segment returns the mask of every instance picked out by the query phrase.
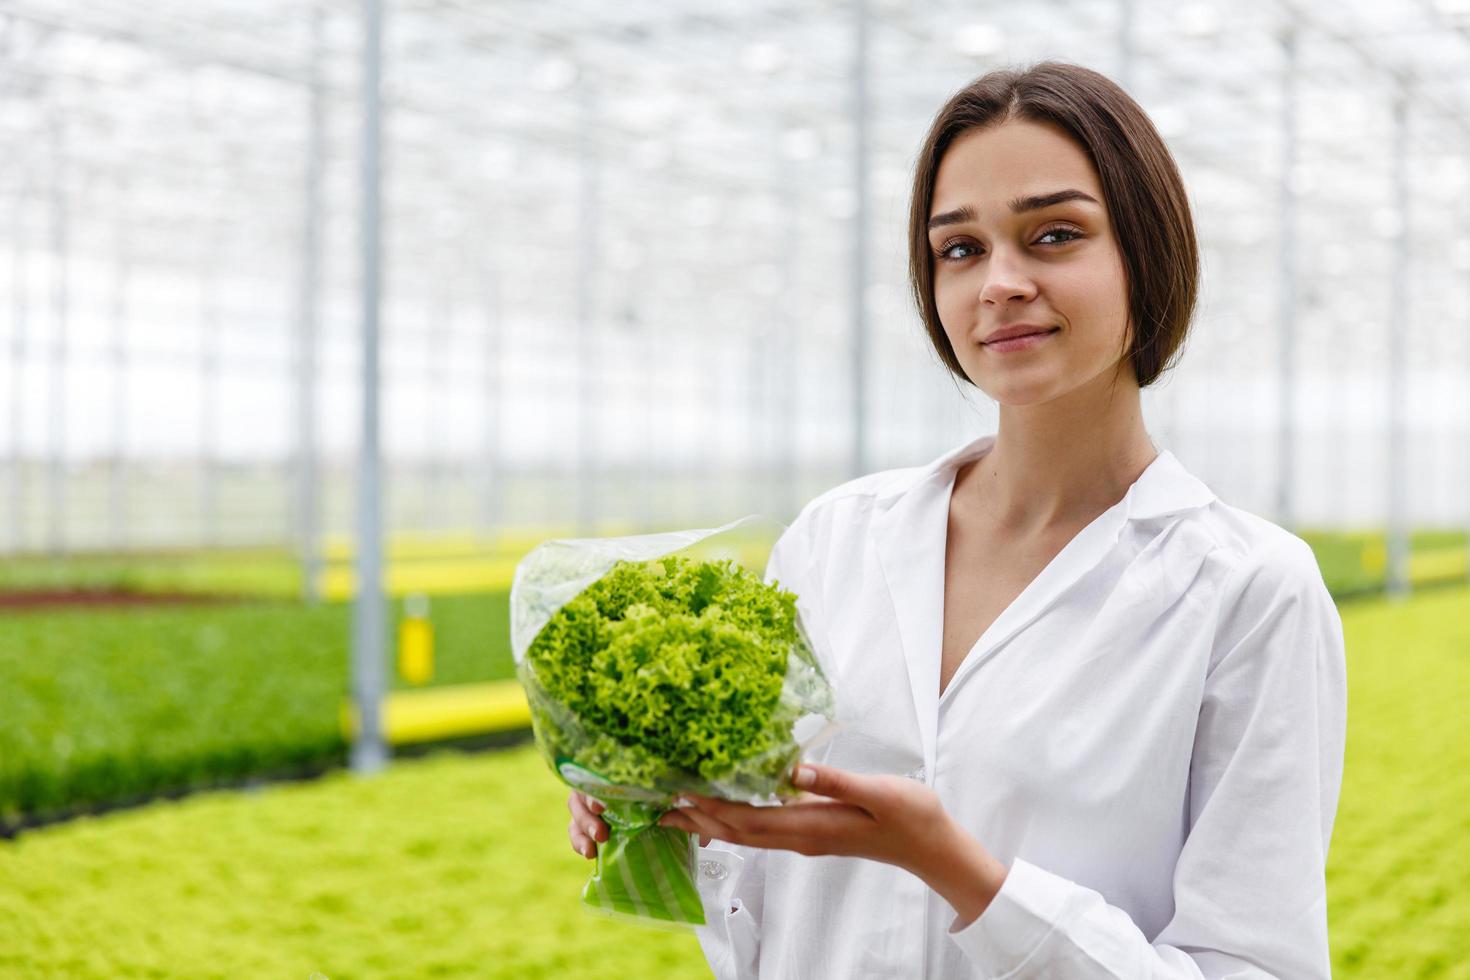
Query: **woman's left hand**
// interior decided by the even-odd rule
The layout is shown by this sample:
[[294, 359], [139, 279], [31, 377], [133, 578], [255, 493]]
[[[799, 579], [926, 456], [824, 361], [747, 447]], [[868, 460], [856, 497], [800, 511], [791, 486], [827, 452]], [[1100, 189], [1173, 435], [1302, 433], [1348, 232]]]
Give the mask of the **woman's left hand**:
[[[979, 848], [979, 843], [960, 829], [930, 787], [902, 776], [867, 776], [824, 765], [801, 764], [794, 782], [807, 792], [779, 807], [763, 807], [683, 793], [692, 805], [662, 815], [658, 824], [755, 848], [776, 848], [808, 855], [837, 854], [894, 864], [934, 884], [965, 848]], [[814, 778], [803, 786], [801, 770], [810, 770]]]

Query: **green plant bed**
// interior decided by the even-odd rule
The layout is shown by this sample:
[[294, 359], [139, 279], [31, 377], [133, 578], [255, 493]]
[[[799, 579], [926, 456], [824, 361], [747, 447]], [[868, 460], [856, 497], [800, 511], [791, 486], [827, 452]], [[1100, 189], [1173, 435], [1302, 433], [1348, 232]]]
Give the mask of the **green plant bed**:
[[[298, 771], [336, 763], [344, 753], [338, 712], [349, 682], [350, 605], [328, 604], [313, 608], [285, 602], [200, 607], [20, 612], [0, 617], [0, 824], [55, 811], [128, 800], [133, 797], [263, 774]], [[435, 628], [435, 685], [513, 678], [508, 642], [508, 595], [435, 597], [430, 612]], [[390, 620], [395, 622], [402, 604], [390, 603]]]
[[1470, 689], [1470, 590], [1460, 588], [1421, 593], [1402, 603], [1380, 598], [1343, 606], [1349, 671], [1348, 736], [1343, 787], [1329, 859], [1328, 878], [1335, 977], [1470, 979], [1462, 938], [1470, 935], [1470, 903], [1463, 902], [1464, 882], [1470, 881], [1470, 715], [1463, 704]]
[[290, 599], [301, 595], [301, 569], [289, 553], [281, 549], [264, 548], [203, 552], [185, 551], [130, 554], [88, 554], [53, 558], [42, 556], [9, 557], [0, 566], [0, 590], [119, 589], [138, 591], [205, 592]]
[[577, 899], [590, 867], [566, 842], [565, 792], [532, 748], [474, 757], [445, 754], [404, 764], [367, 781], [339, 773], [314, 783], [274, 786], [250, 793], [210, 794], [27, 833], [0, 848], [0, 976], [17, 979], [141, 977], [178, 978], [309, 977], [315, 972], [333, 980], [434, 977], [594, 980], [610, 977], [708, 978], [709, 972], [693, 934], [664, 933], [590, 915]]

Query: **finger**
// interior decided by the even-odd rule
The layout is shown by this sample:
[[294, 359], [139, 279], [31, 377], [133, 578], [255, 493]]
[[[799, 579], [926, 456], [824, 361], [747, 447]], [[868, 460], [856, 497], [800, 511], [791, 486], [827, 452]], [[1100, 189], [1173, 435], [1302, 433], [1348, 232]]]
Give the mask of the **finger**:
[[[740, 843], [755, 848], [778, 849], [782, 851], [794, 851], [798, 854], [848, 854], [826, 829], [804, 830], [799, 827], [794, 831], [784, 830], [780, 833], [762, 833], [758, 835], [736, 836], [740, 832], [731, 832], [731, 836], [719, 838], [730, 843]], [[682, 814], [666, 814], [670, 821], [665, 826], [676, 826], [680, 830], [689, 830], [689, 820]], [[700, 847], [706, 849], [714, 838], [700, 835]]]
[[784, 798], [780, 800], [781, 805], [787, 807], [808, 805], [813, 804], [827, 804], [832, 802], [830, 798], [804, 791], [795, 797]]
[[659, 826], [682, 831], [686, 833], [699, 833], [701, 829], [680, 811], [670, 811], [659, 818], [657, 822]]
[[793, 774], [793, 784], [807, 792], [854, 804], [870, 810], [882, 809], [886, 805], [888, 789], [878, 778], [854, 773], [830, 766], [802, 763]]
[[676, 828], [692, 834], [697, 833], [703, 838], [714, 838], [731, 841], [735, 840], [732, 829], [709, 815], [693, 807], [670, 810], [659, 819], [660, 825]]
[[608, 831], [607, 824], [588, 810], [584, 797], [579, 793], [573, 793], [568, 802], [568, 808], [572, 813], [573, 819], [582, 829], [585, 834], [595, 841], [604, 841], [608, 839]]
[[601, 812], [604, 808], [593, 799], [580, 792], [573, 792], [569, 797], [568, 806], [572, 813], [584, 822], [589, 818], [594, 816]]
[[596, 856], [596, 843], [588, 838], [574, 818], [569, 824], [568, 830], [569, 840], [573, 850], [588, 859]]
[[709, 834], [699, 833], [697, 826], [682, 817], [685, 811], [679, 810], [671, 810], [658, 820], [658, 825], [692, 834], [699, 834], [699, 846], [706, 847], [713, 838]]
[[595, 844], [608, 839], [608, 831], [605, 824], [594, 817], [580, 819], [573, 817], [569, 829], [569, 836], [573, 836], [580, 841], [585, 841], [592, 844], [595, 851]]
[[[749, 846], [795, 848], [781, 842], [798, 839], [811, 839], [814, 847], [821, 847], [820, 842], [870, 833], [875, 822], [871, 814], [860, 807], [824, 798], [793, 807], [759, 807], [727, 801], [704, 800], [699, 808], [684, 809], [666, 814], [667, 824], [691, 832], [705, 832], [706, 827], [718, 839]], [[840, 853], [834, 850], [825, 850], [820, 853]]]
[[851, 804], [806, 793], [802, 798], [784, 806], [757, 806], [742, 802], [695, 796], [697, 807], [681, 811], [686, 814], [701, 814], [718, 824], [729, 828], [734, 832], [748, 836], [769, 833], [775, 830], [808, 825], [801, 822], [801, 811], [833, 811], [850, 812], [871, 820], [866, 811]]

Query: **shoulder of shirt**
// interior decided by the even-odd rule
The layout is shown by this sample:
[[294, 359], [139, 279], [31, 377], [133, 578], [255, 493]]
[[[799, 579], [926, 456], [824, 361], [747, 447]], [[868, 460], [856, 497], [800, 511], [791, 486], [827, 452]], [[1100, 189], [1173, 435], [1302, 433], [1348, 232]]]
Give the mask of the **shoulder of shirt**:
[[855, 508], [857, 513], [869, 516], [900, 498], [904, 492], [934, 472], [943, 461], [943, 457], [927, 464], [882, 470], [850, 479], [819, 494], [803, 506], [793, 522], [793, 526], [824, 522], [846, 508]]
[[1210, 559], [1225, 564], [1226, 593], [1237, 592], [1247, 587], [1277, 591], [1283, 595], [1314, 591], [1331, 601], [1315, 553], [1304, 539], [1264, 517], [1231, 505], [1217, 497], [1208, 504], [1180, 517], [1203, 531], [1213, 545]]
[[932, 463], [918, 466], [888, 469], [853, 478], [826, 491], [813, 498], [802, 511], [815, 511], [839, 502], [860, 498], [866, 501], [873, 501], [894, 498], [916, 483], [934, 468]]
[[971, 450], [979, 440], [970, 440], [963, 444], [953, 447], [934, 459], [919, 465], [881, 470], [850, 479], [823, 492], [812, 499], [802, 508], [796, 520], [802, 520], [837, 506], [848, 505], [882, 509], [902, 497], [904, 493], [940, 470], [957, 457]]
[[[1274, 656], [1296, 650], [1303, 656], [1329, 655], [1340, 672], [1345, 656], [1341, 618], [1311, 546], [1299, 536], [1267, 519], [1217, 499], [1184, 518], [1198, 523], [1212, 539], [1213, 549], [1205, 556], [1205, 563], [1218, 563], [1209, 579], [1217, 583], [1211, 602], [1214, 613], [1214, 648], [1209, 658], [1208, 674], [1213, 675], [1224, 656], [1234, 649], [1257, 650], [1261, 656]], [[1323, 646], [1282, 644], [1268, 639], [1285, 620], [1279, 618], [1291, 609], [1319, 633]], [[1246, 642], [1254, 633], [1266, 638], [1260, 643]]]

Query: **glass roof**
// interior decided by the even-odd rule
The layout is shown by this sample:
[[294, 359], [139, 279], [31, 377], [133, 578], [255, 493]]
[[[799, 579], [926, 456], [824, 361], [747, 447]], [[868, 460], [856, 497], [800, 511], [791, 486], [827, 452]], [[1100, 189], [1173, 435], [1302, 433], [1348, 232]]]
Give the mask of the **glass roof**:
[[[906, 207], [916, 150], [932, 117], [951, 92], [988, 69], [1054, 58], [1089, 65], [1120, 81], [1150, 114], [1175, 155], [1189, 190], [1204, 263], [1200, 306], [1181, 366], [1144, 396], [1150, 431], [1226, 499], [1270, 512], [1279, 479], [1274, 446], [1287, 410], [1299, 442], [1298, 517], [1329, 524], [1381, 519], [1393, 403], [1392, 352], [1400, 344], [1413, 513], [1463, 524], [1470, 359], [1470, 2], [1458, 0], [1209, 3], [707, 2], [388, 2], [384, 5], [384, 432], [390, 465], [509, 471], [789, 472], [782, 498], [688, 503], [684, 522], [758, 504], [788, 517], [802, 498], [851, 474], [857, 439], [867, 468], [916, 464], [995, 424], [994, 404], [951, 383], [927, 345], [906, 284]], [[0, 188], [7, 337], [0, 338], [7, 461], [208, 460], [245, 466], [289, 463], [300, 432], [293, 393], [306, 298], [320, 301], [320, 453], [345, 467], [357, 441], [361, 12], [357, 3], [0, 0]], [[854, 431], [852, 344], [865, 329], [864, 431]], [[856, 93], [862, 76], [866, 188], [858, 186]], [[319, 206], [310, 203], [314, 104], [321, 150]], [[863, 283], [854, 280], [857, 221], [867, 230]], [[307, 283], [309, 229], [320, 234], [319, 272]], [[1296, 353], [1290, 372], [1279, 368], [1288, 330]], [[859, 71], [858, 21], [868, 40]]]

